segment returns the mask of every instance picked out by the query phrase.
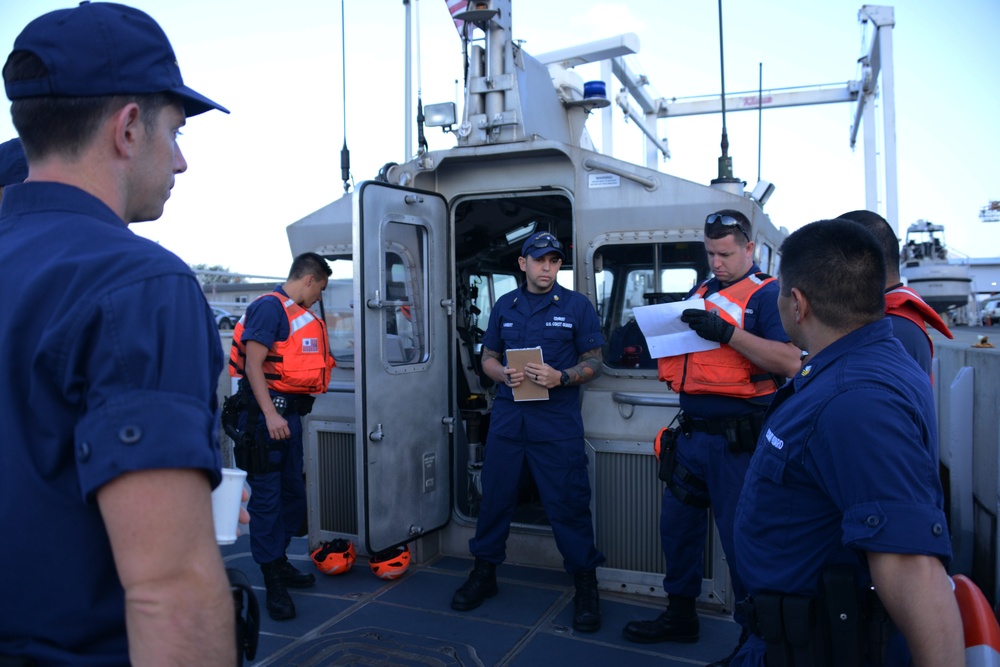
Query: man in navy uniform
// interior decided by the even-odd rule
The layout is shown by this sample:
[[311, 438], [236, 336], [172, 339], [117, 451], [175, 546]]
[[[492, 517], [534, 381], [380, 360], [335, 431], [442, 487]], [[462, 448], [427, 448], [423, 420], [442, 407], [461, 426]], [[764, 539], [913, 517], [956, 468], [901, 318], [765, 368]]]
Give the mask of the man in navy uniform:
[[[559, 285], [555, 279], [565, 257], [562, 244], [553, 234], [543, 231], [533, 234], [524, 242], [518, 262], [526, 277], [523, 286], [497, 299], [483, 341], [483, 371], [500, 386], [493, 407], [482, 472], [483, 495], [474, 538], [469, 541], [475, 565], [467, 581], [455, 593], [450, 607], [462, 611], [473, 609], [497, 593], [496, 566], [504, 561], [506, 541], [516, 505], [523, 470], [530, 470], [568, 573], [574, 574], [575, 588], [573, 627], [580, 632], [594, 632], [601, 628], [596, 570], [606, 559], [595, 547], [590, 504], [591, 497], [580, 402], [580, 386], [596, 378], [601, 371], [603, 338], [595, 307], [582, 295]], [[505, 350], [541, 346], [543, 363], [528, 362], [520, 369], [506, 361]], [[513, 389], [527, 382], [548, 389], [548, 400], [514, 402]]]
[[12, 118], [30, 165], [26, 183], [6, 186], [0, 209], [0, 284], [5, 314], [0, 320], [0, 420], [3, 424], [3, 463], [0, 467], [0, 531], [3, 541], [0, 574], [0, 663], [61, 665], [236, 664], [233, 598], [213, 530], [210, 491], [221, 480], [215, 393], [223, 360], [213, 319], [197, 279], [183, 261], [155, 243], [131, 233], [128, 224], [159, 218], [176, 176], [188, 168], [176, 140], [186, 117], [222, 107], [184, 85], [169, 39], [151, 17], [133, 8], [108, 3], [82, 3], [79, 7], [47, 13], [23, 28], [2, 70]]
[[286, 550], [306, 517], [306, 499], [303, 475], [302, 417], [311, 412], [312, 395], [326, 392], [334, 363], [324, 322], [309, 310], [321, 297], [332, 271], [324, 258], [310, 251], [294, 258], [287, 280], [272, 292], [255, 300], [234, 328], [229, 366], [231, 376], [240, 377], [240, 393], [246, 397], [238, 426], [252, 438], [236, 443], [237, 464], [246, 469], [252, 492], [249, 503], [251, 553], [263, 572], [267, 594], [266, 605], [272, 620], [294, 619], [296, 612], [287, 588], [308, 588], [315, 584], [315, 575], [298, 571], [287, 559]]
[[[925, 373], [893, 338], [892, 325], [884, 315], [885, 260], [878, 242], [859, 224], [846, 220], [824, 220], [804, 226], [783, 242], [778, 305], [783, 325], [795, 344], [810, 353], [803, 367], [772, 401], [746, 479], [734, 522], [737, 565], [750, 595], [745, 604], [752, 635], [732, 662], [733, 666], [862, 664], [860, 656], [885, 654], [885, 665], [926, 665], [964, 665], [963, 625], [944, 563], [951, 559], [951, 545], [938, 470], [937, 428], [932, 393]], [[891, 622], [875, 625], [882, 605], [902, 635], [893, 631]]]
[[[667, 568], [663, 586], [668, 595], [668, 608], [654, 620], [629, 622], [623, 630], [624, 638], [637, 643], [698, 641], [700, 629], [694, 602], [702, 587], [704, 552], [708, 527], [707, 508], [711, 506], [726, 557], [730, 558], [730, 577], [736, 601], [746, 595], [739, 574], [732, 565], [732, 518], [741, 487], [766, 407], [778, 386], [799, 368], [801, 352], [789, 343], [776, 310], [777, 286], [775, 279], [762, 273], [753, 258], [754, 246], [750, 221], [742, 212], [726, 209], [708, 215], [704, 227], [705, 246], [713, 277], [693, 289], [687, 298], [704, 298], [705, 309], [685, 309], [681, 319], [703, 338], [721, 344], [715, 349], [659, 359], [659, 377], [680, 395], [679, 431], [672, 475], [663, 492], [660, 533]], [[725, 666], [732, 655], [713, 664]]]

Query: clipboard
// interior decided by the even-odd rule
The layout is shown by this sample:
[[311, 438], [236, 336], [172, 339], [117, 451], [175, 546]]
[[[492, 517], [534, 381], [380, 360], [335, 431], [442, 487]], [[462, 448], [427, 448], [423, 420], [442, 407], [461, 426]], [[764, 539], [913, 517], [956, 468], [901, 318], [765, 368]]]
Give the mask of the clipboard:
[[[505, 352], [508, 366], [517, 369], [523, 369], [527, 363], [531, 362], [541, 364], [543, 360], [541, 347], [509, 349]], [[548, 389], [529, 380], [525, 379], [520, 385], [512, 388], [515, 402], [523, 401], [548, 400], [549, 396]]]

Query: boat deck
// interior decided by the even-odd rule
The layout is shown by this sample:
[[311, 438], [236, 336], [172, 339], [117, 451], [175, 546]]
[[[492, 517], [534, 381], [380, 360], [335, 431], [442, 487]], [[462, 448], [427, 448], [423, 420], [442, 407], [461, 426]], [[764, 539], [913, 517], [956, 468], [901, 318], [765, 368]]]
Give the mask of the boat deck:
[[249, 538], [243, 535], [235, 544], [222, 547], [226, 566], [242, 570], [251, 581], [260, 603], [261, 629], [257, 656], [244, 664], [256, 666], [326, 666], [330, 665], [403, 666], [571, 665], [575, 667], [613, 665], [675, 667], [702, 665], [727, 655], [736, 644], [740, 630], [730, 617], [707, 612], [701, 614], [701, 640], [695, 644], [633, 644], [622, 638], [621, 630], [629, 620], [654, 618], [663, 608], [662, 600], [601, 591], [602, 629], [589, 635], [572, 630], [573, 580], [566, 572], [505, 564], [498, 569], [500, 594], [471, 612], [454, 612], [450, 607], [451, 594], [461, 585], [472, 565], [472, 559], [442, 556], [422, 564], [412, 564], [402, 577], [391, 582], [375, 578], [362, 557], [346, 575], [326, 576], [317, 572], [308, 557], [305, 538], [296, 538], [288, 550], [289, 560], [301, 570], [316, 573], [317, 583], [314, 588], [290, 591], [297, 609], [296, 619], [275, 622], [267, 616], [262, 574], [250, 555]]

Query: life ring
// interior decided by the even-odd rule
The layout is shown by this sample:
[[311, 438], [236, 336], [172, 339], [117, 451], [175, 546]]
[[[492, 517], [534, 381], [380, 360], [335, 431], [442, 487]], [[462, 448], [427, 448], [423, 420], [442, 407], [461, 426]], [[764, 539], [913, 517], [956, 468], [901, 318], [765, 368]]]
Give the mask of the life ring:
[[955, 574], [952, 579], [963, 625], [965, 643], [966, 663], [967, 667], [1000, 667], [1000, 626], [988, 602], [982, 592], [970, 579], [963, 575]]

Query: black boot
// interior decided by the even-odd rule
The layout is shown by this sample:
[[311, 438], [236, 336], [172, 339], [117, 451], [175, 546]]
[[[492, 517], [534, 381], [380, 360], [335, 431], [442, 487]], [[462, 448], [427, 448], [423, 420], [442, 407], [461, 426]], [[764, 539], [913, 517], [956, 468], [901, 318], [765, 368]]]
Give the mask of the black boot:
[[315, 578], [313, 574], [309, 573], [303, 573], [298, 570], [285, 557], [277, 561], [278, 565], [278, 570], [282, 580], [286, 587], [299, 589], [311, 587], [315, 585]]
[[576, 631], [589, 633], [599, 631], [601, 624], [599, 604], [598, 584], [595, 570], [574, 573], [575, 588], [573, 626]]
[[624, 638], [630, 641], [638, 643], [653, 643], [670, 641], [684, 643], [693, 643], [699, 640], [699, 620], [695, 609], [694, 598], [688, 597], [670, 596], [666, 611], [654, 620], [648, 621], [633, 621], [628, 623], [623, 631]]
[[294, 618], [296, 614], [293, 602], [287, 590], [281, 571], [281, 559], [269, 563], [261, 564], [261, 570], [264, 576], [266, 591], [266, 604], [270, 617], [274, 620], [285, 620]]
[[496, 577], [496, 565], [477, 558], [474, 567], [465, 583], [455, 592], [451, 604], [452, 610], [467, 611], [479, 607], [486, 598], [494, 597], [498, 592]]
[[705, 666], [708, 667], [728, 667], [732, 661], [748, 639], [748, 632], [746, 628], [743, 628], [739, 638], [738, 643], [731, 653], [726, 657]]

